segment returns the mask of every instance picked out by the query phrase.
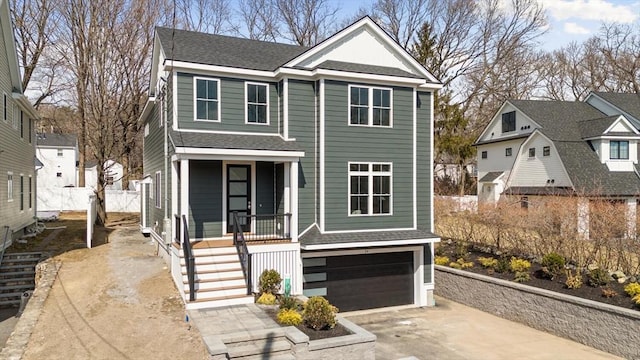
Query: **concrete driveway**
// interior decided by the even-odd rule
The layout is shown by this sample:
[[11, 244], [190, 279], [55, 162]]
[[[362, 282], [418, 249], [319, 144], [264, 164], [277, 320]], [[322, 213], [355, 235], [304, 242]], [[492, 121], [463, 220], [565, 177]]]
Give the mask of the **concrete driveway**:
[[442, 298], [436, 297], [436, 308], [399, 308], [381, 311], [377, 310], [344, 313], [343, 316], [373, 333], [377, 336], [376, 351], [376, 359], [503, 359], [507, 360], [520, 359], [619, 359], [619, 358], [584, 345], [518, 324]]

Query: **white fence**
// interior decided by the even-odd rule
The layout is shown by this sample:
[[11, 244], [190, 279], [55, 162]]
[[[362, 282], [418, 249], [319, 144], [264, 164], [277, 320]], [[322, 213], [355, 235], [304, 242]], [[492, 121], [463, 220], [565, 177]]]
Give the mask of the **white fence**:
[[478, 197], [474, 195], [466, 195], [464, 196], [436, 196], [437, 199], [441, 199], [453, 203], [455, 211], [465, 211], [476, 212], [478, 204]]
[[[87, 203], [89, 196], [94, 195], [93, 189], [87, 188], [77, 188], [71, 187], [67, 188], [51, 187], [38, 187], [37, 192], [37, 211], [83, 211], [87, 210]], [[105, 194], [106, 212], [140, 212], [140, 192], [136, 191], [122, 190], [105, 190]]]
[[87, 215], [86, 217], [87, 221], [86, 238], [87, 248], [91, 248], [92, 246], [93, 235], [96, 221], [97, 217], [96, 196], [91, 194], [88, 198], [87, 211]]

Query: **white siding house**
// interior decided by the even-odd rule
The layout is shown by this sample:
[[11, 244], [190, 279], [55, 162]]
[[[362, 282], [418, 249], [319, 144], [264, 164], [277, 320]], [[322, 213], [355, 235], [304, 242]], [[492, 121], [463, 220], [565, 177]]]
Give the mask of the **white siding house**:
[[38, 187], [77, 187], [76, 165], [78, 157], [78, 146], [76, 135], [63, 134], [42, 133], [37, 135], [37, 158], [42, 162], [43, 166], [37, 173], [38, 179]]

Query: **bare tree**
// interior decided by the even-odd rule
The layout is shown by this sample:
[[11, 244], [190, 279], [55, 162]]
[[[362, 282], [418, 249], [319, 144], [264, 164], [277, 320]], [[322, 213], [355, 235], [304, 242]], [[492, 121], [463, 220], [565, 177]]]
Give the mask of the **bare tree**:
[[276, 41], [279, 35], [279, 20], [278, 10], [274, 3], [270, 0], [240, 0], [239, 9], [240, 16], [246, 25], [249, 38], [251, 39], [265, 41]]
[[[429, 13], [434, 14], [436, 8], [442, 4], [449, 3], [448, 1], [442, 2], [430, 0], [378, 0], [374, 5], [374, 11], [373, 16], [379, 23], [403, 48], [408, 49], [410, 44], [412, 43], [417, 32], [426, 20]], [[473, 2], [465, 1], [470, 4]]]
[[178, 26], [186, 30], [219, 34], [228, 33], [237, 31], [237, 25], [233, 24], [232, 15], [233, 12], [229, 0], [175, 0], [175, 7]]
[[282, 21], [284, 28], [280, 35], [292, 42], [302, 46], [312, 46], [323, 40], [333, 32], [336, 21], [337, 7], [332, 7], [328, 0], [274, 0]]
[[612, 87], [617, 91], [640, 93], [640, 59], [637, 54], [640, 54], [640, 36], [632, 26], [620, 24], [604, 24], [599, 39], [599, 48], [607, 63], [613, 83]]

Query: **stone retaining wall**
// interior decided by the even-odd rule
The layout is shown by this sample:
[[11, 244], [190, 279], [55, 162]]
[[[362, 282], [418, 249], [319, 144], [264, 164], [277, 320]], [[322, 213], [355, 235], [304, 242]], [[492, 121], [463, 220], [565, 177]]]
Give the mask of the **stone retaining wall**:
[[435, 293], [440, 296], [519, 323], [578, 342], [597, 349], [629, 359], [640, 359], [640, 312], [533, 287], [477, 274], [440, 266], [436, 266], [435, 279], [436, 287]]

